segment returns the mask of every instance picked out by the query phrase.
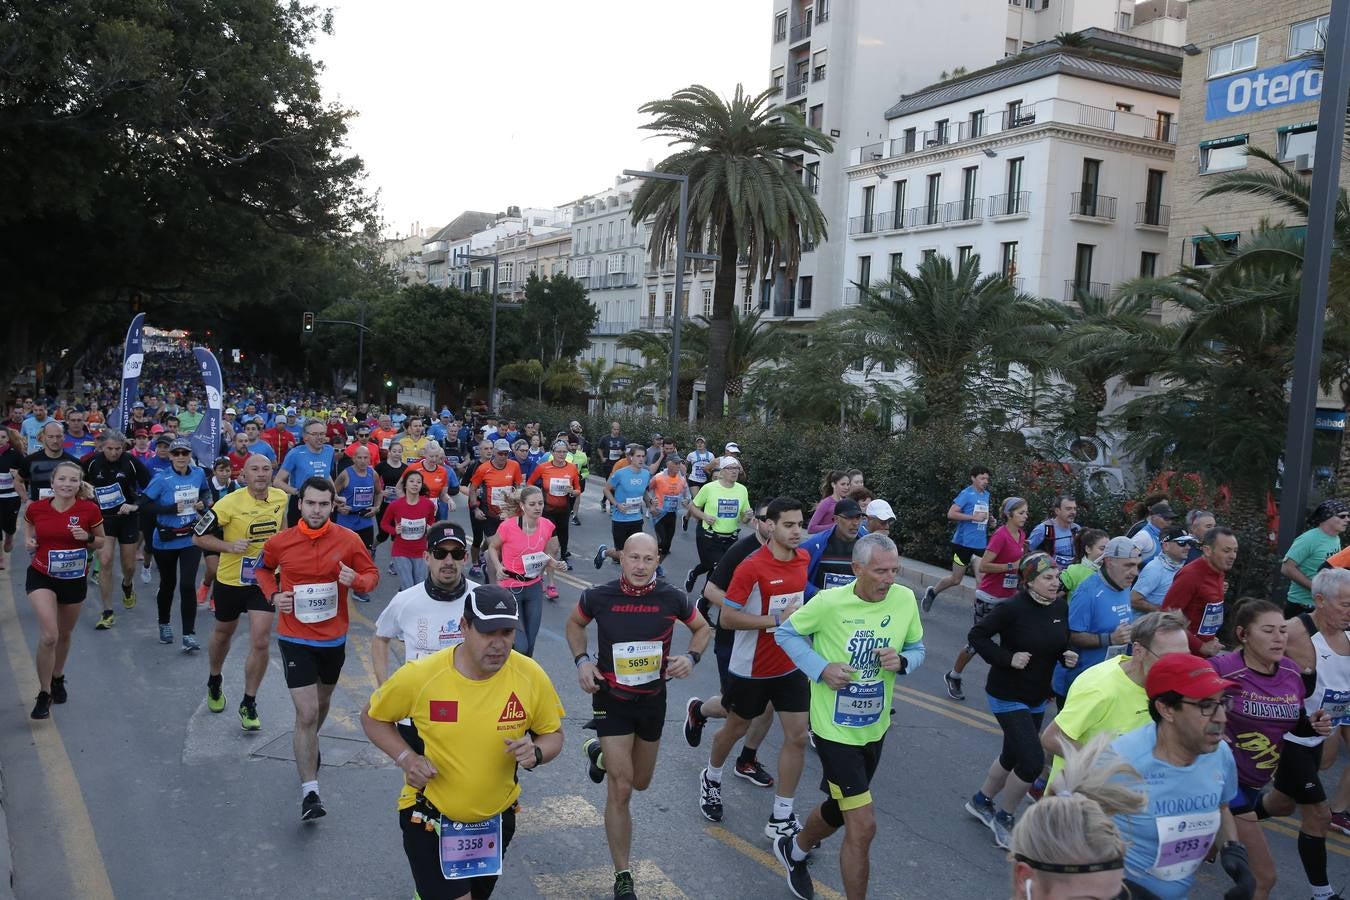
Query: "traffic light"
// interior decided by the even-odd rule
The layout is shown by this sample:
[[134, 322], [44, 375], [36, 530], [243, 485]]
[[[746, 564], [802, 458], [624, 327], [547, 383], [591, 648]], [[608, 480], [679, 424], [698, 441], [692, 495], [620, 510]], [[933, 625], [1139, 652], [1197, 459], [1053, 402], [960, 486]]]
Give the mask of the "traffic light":
[[314, 333], [315, 315], [311, 312], [304, 312], [302, 329], [304, 333]]
[[392, 378], [386, 376], [384, 384], [386, 388], [392, 389], [394, 386], [394, 382]]

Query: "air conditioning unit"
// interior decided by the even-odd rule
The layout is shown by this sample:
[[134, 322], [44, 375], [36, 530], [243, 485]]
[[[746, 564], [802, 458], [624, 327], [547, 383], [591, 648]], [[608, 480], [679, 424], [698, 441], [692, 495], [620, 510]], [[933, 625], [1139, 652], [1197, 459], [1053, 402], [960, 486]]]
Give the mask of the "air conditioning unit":
[[1310, 174], [1313, 170], [1314, 154], [1298, 154], [1295, 159], [1294, 164], [1295, 171], [1301, 174]]

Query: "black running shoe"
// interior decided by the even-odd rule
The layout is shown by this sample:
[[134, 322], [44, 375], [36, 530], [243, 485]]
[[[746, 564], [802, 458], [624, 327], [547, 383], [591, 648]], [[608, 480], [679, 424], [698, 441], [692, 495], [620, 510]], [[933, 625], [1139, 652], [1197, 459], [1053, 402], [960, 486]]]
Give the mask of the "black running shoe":
[[583, 742], [582, 749], [588, 761], [588, 774], [591, 780], [597, 784], [602, 783], [605, 777], [605, 772], [602, 752], [597, 738], [591, 738]]
[[690, 593], [693, 589], [697, 580], [697, 575], [695, 569], [691, 568], [687, 573], [686, 577], [685, 588], [686, 593]]
[[51, 684], [51, 699], [54, 704], [62, 704], [66, 703], [68, 699], [68, 695], [65, 682], [65, 676], [53, 676]]
[[733, 770], [736, 775], [760, 787], [772, 787], [776, 782], [757, 758], [745, 763], [737, 761]]
[[686, 709], [686, 718], [684, 724], [684, 734], [686, 741], [690, 747], [698, 747], [701, 741], [702, 733], [707, 721], [699, 712], [702, 702], [700, 698], [694, 697], [689, 700]]
[[36, 698], [35, 704], [30, 714], [30, 718], [35, 719], [47, 719], [50, 715], [50, 709], [52, 702], [52, 697], [48, 692], [40, 691]]
[[311, 821], [322, 817], [326, 815], [326, 810], [318, 794], [314, 790], [307, 793], [302, 802], [302, 810], [301, 821]]
[[949, 696], [954, 700], [963, 701], [965, 696], [962, 690], [962, 676], [950, 670], [943, 676]]
[[795, 837], [791, 836], [782, 836], [773, 843], [774, 855], [784, 867], [786, 871], [788, 885], [793, 895], [801, 900], [814, 900], [814, 886], [805, 860], [797, 861], [792, 858], [791, 847]]
[[637, 900], [637, 896], [635, 892], [633, 878], [631, 872], [626, 870], [616, 873], [613, 890], [613, 894], [614, 900]]
[[700, 811], [709, 821], [720, 822], [723, 816], [723, 804], [721, 796], [721, 784], [709, 780], [706, 769], [700, 772]]

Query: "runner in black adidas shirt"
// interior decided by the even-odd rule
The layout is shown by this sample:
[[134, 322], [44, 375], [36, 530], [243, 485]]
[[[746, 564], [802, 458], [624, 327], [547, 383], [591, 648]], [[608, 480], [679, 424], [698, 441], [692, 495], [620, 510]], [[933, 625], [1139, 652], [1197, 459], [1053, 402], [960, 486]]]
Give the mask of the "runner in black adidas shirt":
[[[592, 780], [598, 783], [608, 777], [605, 825], [615, 871], [614, 900], [632, 900], [636, 897], [629, 868], [632, 828], [629, 806], [633, 790], [646, 790], [653, 776], [666, 710], [666, 679], [688, 677], [712, 634], [691, 600], [677, 588], [655, 577], [659, 554], [655, 540], [648, 534], [631, 535], [621, 550], [621, 579], [585, 590], [566, 624], [566, 636], [575, 658], [581, 688], [593, 696], [593, 719], [585, 726], [599, 735], [583, 743]], [[692, 633], [687, 655], [669, 656], [675, 620], [684, 622]], [[586, 628], [594, 619], [598, 632], [598, 659], [588, 655]]]
[[126, 451], [130, 449], [125, 435], [114, 429], [103, 434], [99, 450], [84, 462], [85, 479], [94, 487], [95, 499], [104, 517], [105, 540], [99, 550], [99, 582], [102, 612], [95, 629], [106, 630], [115, 623], [112, 587], [114, 568], [114, 546], [120, 556], [122, 579], [122, 602], [125, 609], [135, 608], [136, 599], [133, 583], [136, 565], [135, 554], [140, 538], [138, 507], [132, 502], [150, 482], [151, 474], [144, 464]]
[[[603, 479], [607, 480], [616, 462], [624, 458], [628, 442], [621, 434], [621, 425], [617, 422], [612, 422], [610, 428], [610, 434], [602, 438], [597, 442], [596, 453], [597, 464], [596, 471]], [[606, 500], [602, 495], [601, 502], [601, 510], [605, 509], [607, 504]]]

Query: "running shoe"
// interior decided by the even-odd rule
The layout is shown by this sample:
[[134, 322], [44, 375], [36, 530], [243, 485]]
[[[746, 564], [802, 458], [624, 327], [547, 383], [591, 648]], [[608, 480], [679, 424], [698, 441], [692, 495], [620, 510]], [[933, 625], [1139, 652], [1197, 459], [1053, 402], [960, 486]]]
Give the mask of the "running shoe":
[[1335, 830], [1350, 837], [1350, 811], [1334, 811], [1331, 816], [1330, 827]]
[[475, 565], [470, 567], [469, 573], [469, 577], [473, 580], [481, 583], [485, 581], [485, 573], [483, 565]]
[[582, 750], [588, 761], [588, 774], [591, 780], [597, 784], [602, 783], [605, 777], [605, 771], [603, 757], [598, 738], [588, 738], [582, 745]]
[[949, 671], [943, 675], [949, 696], [955, 700], [962, 701], [966, 698], [962, 690], [962, 676], [953, 671]]
[[936, 593], [933, 587], [929, 586], [925, 591], [921, 603], [921, 608], [922, 612], [927, 613], [932, 610], [936, 597]]
[[734, 774], [758, 786], [768, 788], [774, 785], [774, 779], [756, 758], [747, 763], [737, 761], [733, 770]]
[[206, 604], [210, 594], [210, 585], [203, 583], [198, 587], [196, 595], [197, 604], [200, 606]]
[[721, 784], [711, 781], [708, 777], [706, 768], [700, 773], [700, 809], [705, 818], [711, 821], [720, 822], [723, 816], [723, 804], [721, 796]]
[[581, 523], [577, 516], [571, 516], [571, 525], [579, 527]]
[[682, 521], [682, 531], [687, 532], [689, 525], [690, 517], [688, 514], [684, 514]]
[[318, 794], [314, 790], [307, 793], [302, 802], [302, 808], [301, 821], [313, 821], [326, 815], [326, 810]]
[[556, 602], [559, 597], [559, 592], [555, 585], [550, 585], [546, 587], [544, 592], [547, 599], [552, 602]]
[[395, 570], [393, 561], [391, 560], [387, 567], [388, 574], [392, 576], [396, 576], [396, 572]]
[[241, 702], [238, 711], [241, 727], [245, 732], [257, 732], [261, 728], [259, 716], [255, 704], [248, 704]]
[[764, 832], [766, 837], [774, 841], [783, 836], [793, 836], [802, 830], [801, 822], [794, 813], [785, 818], [771, 817], [765, 827]]
[[567, 571], [573, 571], [574, 567], [572, 563], [569, 558], [565, 560], [566, 568]]
[[222, 713], [226, 705], [226, 700], [221, 687], [212, 685], [208, 683], [207, 699], [206, 703], [208, 710], [214, 713]]
[[133, 609], [136, 605], [137, 600], [134, 588], [131, 584], [122, 584], [123, 593], [122, 604], [125, 609]]
[[30, 714], [30, 718], [35, 719], [47, 719], [50, 715], [50, 709], [52, 702], [51, 694], [44, 691], [40, 691], [36, 698], [34, 706]]
[[688, 702], [686, 708], [686, 718], [684, 724], [684, 734], [686, 741], [691, 748], [697, 748], [701, 741], [702, 733], [707, 721], [699, 712], [702, 702], [699, 697], [692, 697]]
[[965, 810], [980, 821], [985, 826], [992, 829], [996, 813], [992, 800], [977, 792], [964, 805]]
[[1038, 802], [1043, 797], [1047, 782], [1045, 776], [1038, 776], [1028, 790], [1027, 795], [1031, 802]]
[[1010, 845], [1010, 838], [1015, 822], [1013, 815], [1007, 811], [998, 810], [990, 827], [994, 836], [994, 844], [1002, 849], [1008, 849]]
[[65, 675], [60, 676], [53, 676], [51, 683], [51, 698], [53, 703], [58, 704], [65, 704], [68, 700], [68, 694], [65, 682]]
[[371, 598], [368, 594], [353, 592], [354, 598], [359, 602], [363, 603], [367, 603], [371, 602]]
[[697, 580], [697, 575], [695, 569], [691, 568], [687, 573], [686, 577], [685, 588], [686, 594], [692, 591]]
[[637, 896], [634, 889], [634, 883], [632, 873], [626, 870], [616, 873], [613, 889], [613, 894], [614, 900], [637, 900]]
[[115, 623], [115, 615], [113, 610], [103, 610], [98, 621], [95, 626], [96, 630], [107, 630], [113, 627]]
[[602, 568], [605, 558], [605, 554], [607, 549], [606, 545], [602, 543], [597, 550], [593, 560], [594, 566], [597, 569]]
[[150, 584], [151, 580], [151, 571], [149, 565], [143, 565], [141, 568], [141, 580], [143, 584]]
[[814, 900], [814, 886], [805, 860], [798, 861], [793, 859], [791, 853], [792, 844], [795, 839], [791, 836], [781, 836], [773, 844], [774, 855], [783, 866], [786, 872], [788, 886], [793, 895], [801, 900]]
[[[4, 555], [0, 555], [0, 571], [6, 570], [7, 566], [6, 556]], [[5, 555], [6, 554], [10, 551], [5, 551]]]
[[183, 637], [183, 653], [190, 653], [200, 650], [200, 645], [194, 634], [185, 634]]
[[159, 642], [166, 644], [172, 644], [174, 637], [172, 627], [169, 625], [159, 625]]

